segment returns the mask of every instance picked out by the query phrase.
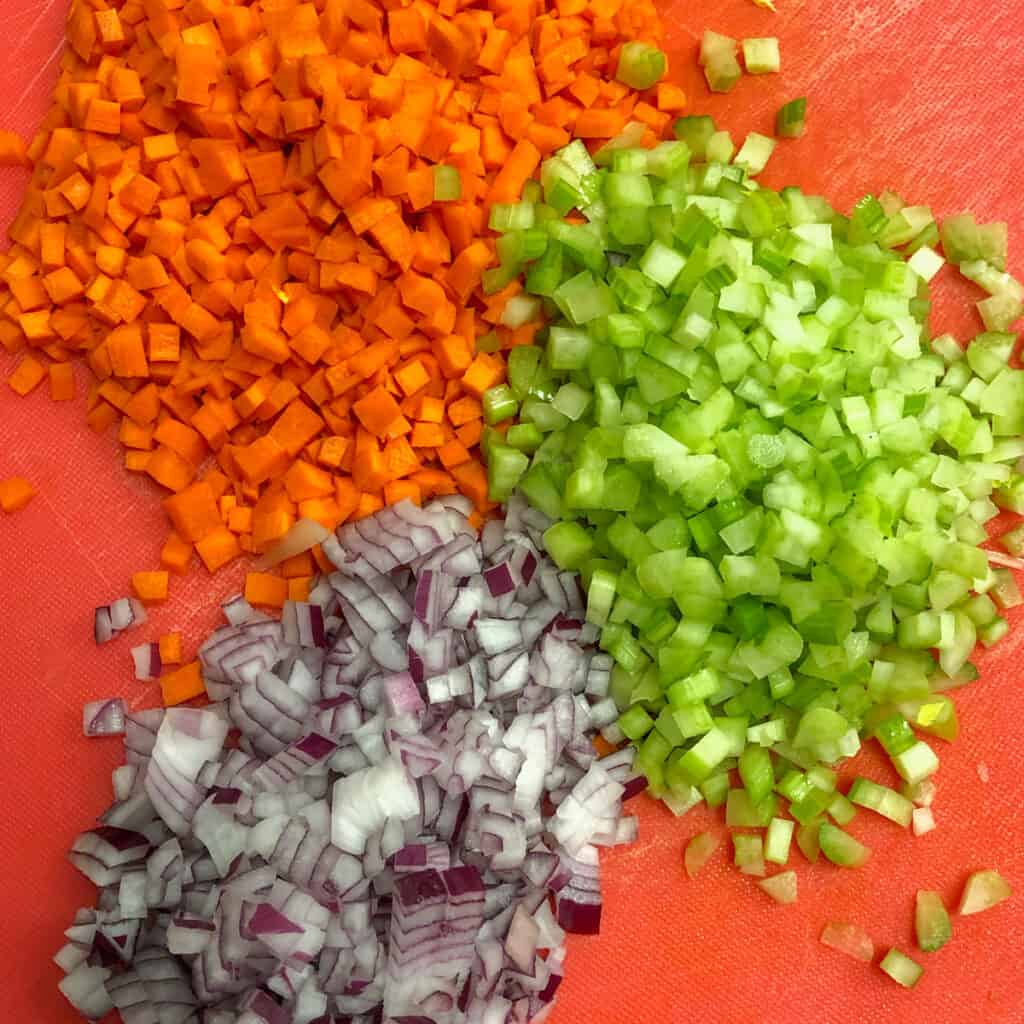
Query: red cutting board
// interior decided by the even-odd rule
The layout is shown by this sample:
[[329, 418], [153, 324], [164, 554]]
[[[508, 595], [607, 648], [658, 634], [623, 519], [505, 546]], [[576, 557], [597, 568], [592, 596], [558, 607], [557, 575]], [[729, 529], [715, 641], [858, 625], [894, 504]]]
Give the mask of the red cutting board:
[[[1017, 628], [994, 656], [982, 657], [982, 680], [957, 697], [962, 723], [961, 741], [941, 748], [937, 831], [919, 840], [863, 811], [851, 829], [876, 849], [867, 867], [857, 872], [807, 865], [794, 853], [802, 893], [795, 907], [775, 907], [751, 882], [727, 866], [724, 848], [698, 881], [686, 881], [680, 865], [683, 842], [702, 828], [724, 830], [717, 815], [695, 812], [681, 821], [644, 799], [634, 801], [642, 819], [641, 841], [603, 857], [606, 897], [602, 937], [573, 939], [555, 1024], [677, 1024], [697, 1018], [710, 1024], [1024, 1023], [1024, 898], [954, 924], [955, 940], [942, 952], [921, 957], [928, 969], [914, 993], [904, 992], [877, 970], [818, 946], [817, 935], [830, 917], [866, 927], [880, 948], [895, 944], [912, 953], [912, 905], [916, 888], [937, 888], [954, 902], [969, 870], [992, 866], [1024, 891], [1024, 839], [1015, 820], [1023, 804], [1024, 692], [1017, 673], [1024, 627], [1016, 615]], [[3, 1020], [25, 1024], [68, 1024], [77, 1019], [55, 990], [60, 973], [49, 961], [76, 906], [91, 899], [91, 888], [62, 857], [73, 838], [105, 805], [120, 743], [80, 737], [82, 701], [120, 692], [140, 707], [155, 695], [130, 677], [128, 648], [178, 626], [194, 640], [215, 620], [215, 605], [237, 585], [237, 578], [174, 580], [171, 601], [152, 615], [152, 625], [97, 650], [91, 639], [91, 608], [124, 593], [130, 572], [155, 566], [162, 530], [154, 489], [120, 469], [116, 442], [83, 431], [83, 399], [57, 407], [41, 391], [22, 401], [0, 385], [0, 475], [25, 474], [41, 491], [25, 513], [0, 519], [0, 673], [6, 702], [0, 717], [0, 988]], [[796, 183], [846, 206], [865, 193], [889, 187], [943, 215], [970, 209], [981, 219], [1007, 219], [1019, 247], [1022, 232], [1020, 107], [1024, 98], [1023, 0], [818, 0], [780, 0], [777, 16], [741, 0], [689, 1], [664, 5], [675, 77], [687, 86], [694, 110], [714, 113], [739, 138], [750, 129], [770, 133], [777, 106], [796, 95], [809, 98], [809, 131], [803, 140], [781, 144], [763, 180], [773, 185]], [[60, 0], [1, 0], [6, 51], [0, 64], [0, 126], [30, 133], [45, 110], [57, 69], [64, 5]], [[743, 79], [729, 98], [709, 97], [695, 68], [696, 41], [705, 26], [733, 35], [779, 35], [784, 75]], [[935, 322], [965, 338], [979, 328], [963, 304], [973, 295], [946, 271]], [[0, 220], [9, 221], [23, 183], [20, 172], [1, 170]], [[864, 768], [883, 783], [896, 780], [878, 758], [868, 756]]]

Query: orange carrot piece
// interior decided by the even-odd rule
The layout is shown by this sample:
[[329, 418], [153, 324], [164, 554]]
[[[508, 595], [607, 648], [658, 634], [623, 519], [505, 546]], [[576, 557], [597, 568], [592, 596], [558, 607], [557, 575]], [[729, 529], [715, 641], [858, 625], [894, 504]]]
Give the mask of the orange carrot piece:
[[176, 533], [172, 531], [168, 536], [161, 551], [160, 562], [162, 567], [178, 575], [185, 575], [188, 571], [192, 556], [193, 548], [192, 544], [184, 540]]
[[208, 571], [213, 573], [236, 558], [242, 553], [236, 535], [224, 526], [220, 526], [196, 543], [195, 548]]
[[162, 676], [160, 682], [163, 702], [166, 707], [176, 706], [205, 694], [205, 684], [202, 676], [200, 663], [197, 659], [173, 671]]
[[13, 513], [24, 508], [37, 492], [33, 485], [23, 477], [12, 477], [0, 481], [0, 508], [5, 513]]
[[182, 638], [180, 634], [176, 632], [161, 635], [159, 639], [159, 650], [161, 663], [165, 665], [180, 664], [182, 660], [183, 651]]
[[132, 587], [137, 597], [145, 603], [153, 603], [165, 600], [168, 594], [168, 587], [169, 579], [167, 570], [136, 572], [132, 577]]
[[279, 576], [258, 572], [249, 572], [246, 577], [244, 591], [244, 598], [255, 607], [280, 608], [288, 597], [288, 585], [286, 580]]
[[75, 381], [73, 368], [70, 363], [51, 363], [48, 369], [50, 394], [51, 399], [55, 401], [68, 401], [73, 399], [75, 394]]
[[31, 355], [26, 355], [8, 377], [8, 384], [15, 393], [23, 397], [27, 395], [37, 387], [48, 374], [44, 364]]
[[186, 541], [197, 542], [221, 527], [221, 519], [211, 486], [207, 481], [201, 480], [163, 501], [164, 509], [178, 535]]

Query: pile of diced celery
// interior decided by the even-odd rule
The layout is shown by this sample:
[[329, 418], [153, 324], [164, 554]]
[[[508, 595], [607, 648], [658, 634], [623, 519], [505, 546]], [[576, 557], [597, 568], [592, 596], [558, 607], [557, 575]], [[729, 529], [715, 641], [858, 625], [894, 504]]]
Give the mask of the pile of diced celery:
[[[763, 829], [780, 820], [784, 799], [806, 849], [852, 865], [867, 854], [842, 828], [859, 804], [907, 825], [916, 791], [939, 763], [920, 733], [953, 738], [956, 711], [945, 691], [973, 680], [972, 650], [997, 643], [1009, 628], [1000, 611], [1021, 601], [1011, 573], [988, 564], [985, 525], [1002, 507], [1024, 513], [1024, 478], [1015, 469], [1024, 452], [1024, 372], [1008, 366], [1024, 291], [1005, 271], [1006, 230], [961, 216], [938, 227], [926, 207], [905, 207], [895, 196], [867, 197], [847, 217], [797, 188], [772, 191], [754, 181], [776, 143], [753, 133], [739, 149], [704, 116], [676, 123], [676, 140], [641, 150], [631, 128], [592, 157], [578, 141], [548, 160], [519, 203], [492, 209], [500, 266], [488, 271], [484, 286], [495, 292], [522, 273], [526, 288], [506, 306], [503, 323], [515, 327], [545, 313], [538, 344], [509, 352], [508, 382], [485, 395], [485, 414], [492, 428], [517, 416], [514, 426], [484, 433], [493, 500], [504, 500], [516, 489], [555, 520], [544, 541], [561, 568], [579, 570], [602, 647], [616, 659], [612, 688], [622, 716], [607, 738], [634, 742], [651, 790], [679, 814], [699, 801], [727, 806], [730, 825]], [[928, 282], [943, 264], [944, 255], [991, 294], [978, 306], [987, 329], [964, 348], [950, 336], [930, 338]], [[867, 782], [843, 797], [828, 767], [856, 753], [867, 735], [877, 735], [906, 784], [904, 794]], [[772, 860], [783, 864], [791, 830], [777, 824], [770, 834]], [[731, 790], [729, 772], [738, 768], [743, 786]]]

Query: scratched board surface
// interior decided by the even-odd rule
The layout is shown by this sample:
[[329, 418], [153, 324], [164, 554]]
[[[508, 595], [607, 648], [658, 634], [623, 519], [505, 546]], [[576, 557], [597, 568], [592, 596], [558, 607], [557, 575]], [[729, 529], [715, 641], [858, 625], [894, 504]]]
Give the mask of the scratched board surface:
[[[571, 940], [568, 970], [553, 1024], [678, 1024], [696, 1018], [715, 1024], [866, 1024], [870, 1022], [1024, 1022], [1024, 899], [954, 924], [955, 941], [925, 959], [927, 973], [911, 995], [877, 971], [819, 947], [816, 934], [830, 917], [866, 926], [878, 945], [912, 949], [912, 901], [916, 888], [937, 888], [954, 901], [969, 870], [997, 866], [1019, 891], [1024, 885], [1024, 846], [1017, 816], [1024, 800], [1021, 754], [1024, 695], [1018, 670], [1024, 622], [995, 654], [981, 658], [982, 680], [957, 696], [963, 730], [957, 745], [942, 748], [937, 831], [918, 840], [863, 811], [853, 830], [876, 851], [868, 865], [856, 873], [799, 862], [800, 902], [777, 908], [719, 855], [696, 882], [684, 880], [679, 863], [685, 838], [708, 826], [724, 833], [718, 817], [697, 811], [680, 821], [644, 798], [634, 801], [642, 821], [640, 843], [603, 857], [606, 900], [602, 937]], [[105, 806], [120, 744], [80, 738], [82, 700], [122, 692], [136, 708], [154, 702], [154, 690], [130, 679], [127, 639], [96, 649], [90, 638], [92, 607], [122, 594], [131, 571], [155, 566], [162, 530], [153, 490], [121, 470], [114, 440], [82, 430], [83, 401], [56, 406], [41, 391], [22, 401], [0, 386], [0, 477], [25, 474], [41, 491], [26, 513], [0, 518], [0, 675], [5, 703], [0, 718], [0, 879], [5, 907], [0, 914], [0, 1018], [21, 1024], [68, 1024], [77, 1018], [55, 991], [59, 973], [49, 961], [75, 908], [91, 899], [91, 888], [62, 858], [74, 835]], [[946, 215], [969, 207], [981, 219], [1007, 219], [1018, 242], [1024, 227], [1019, 184], [1024, 145], [1019, 126], [1024, 89], [1024, 52], [1019, 43], [1024, 0], [862, 0], [858, 2], [779, 0], [775, 16], [743, 0], [664, 4], [674, 77], [688, 86], [695, 110], [712, 112], [739, 138], [750, 129], [770, 132], [777, 106], [798, 94], [809, 97], [809, 131], [803, 140], [782, 144], [763, 178], [768, 185], [798, 184], [843, 206], [887, 186]], [[3, 34], [0, 68], [0, 125], [31, 134], [42, 115], [59, 66], [64, 0], [0, 0]], [[735, 36], [779, 35], [784, 75], [743, 79], [730, 97], [708, 97], [694, 65], [697, 38], [705, 25]], [[170, 602], [155, 612], [145, 637], [179, 627], [195, 641], [215, 621], [215, 604], [237, 588], [237, 573], [175, 582]], [[964, 304], [974, 293], [941, 274], [935, 324], [966, 338], [978, 327]], [[25, 178], [19, 171], [0, 170], [0, 223], [9, 223]], [[883, 782], [896, 781], [878, 757], [868, 754], [857, 767]], [[1019, 244], [1010, 268], [1024, 272]]]

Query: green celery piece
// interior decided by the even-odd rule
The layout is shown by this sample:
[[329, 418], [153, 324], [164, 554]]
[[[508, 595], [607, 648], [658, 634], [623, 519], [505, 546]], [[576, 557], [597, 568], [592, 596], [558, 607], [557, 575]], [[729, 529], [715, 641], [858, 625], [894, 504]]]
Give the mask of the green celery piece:
[[862, 866], [868, 859], [871, 851], [837, 826], [827, 822], [822, 822], [819, 832], [819, 841], [821, 853], [834, 864], [843, 867], [854, 868]]
[[664, 53], [655, 47], [642, 42], [630, 41], [622, 46], [616, 73], [616, 79], [634, 90], [645, 90], [651, 88], [663, 77], [667, 69], [667, 59]]
[[918, 946], [924, 952], [934, 952], [946, 945], [952, 936], [952, 929], [949, 915], [939, 892], [926, 890], [919, 890], [916, 895], [915, 914], [915, 929]]
[[896, 791], [863, 778], [859, 778], [854, 780], [847, 795], [849, 800], [856, 805], [870, 809], [904, 827], [910, 826], [913, 809], [912, 803]]
[[895, 948], [891, 948], [879, 964], [880, 968], [895, 981], [904, 988], [912, 988], [916, 985], [923, 973], [923, 968], [910, 958]]

